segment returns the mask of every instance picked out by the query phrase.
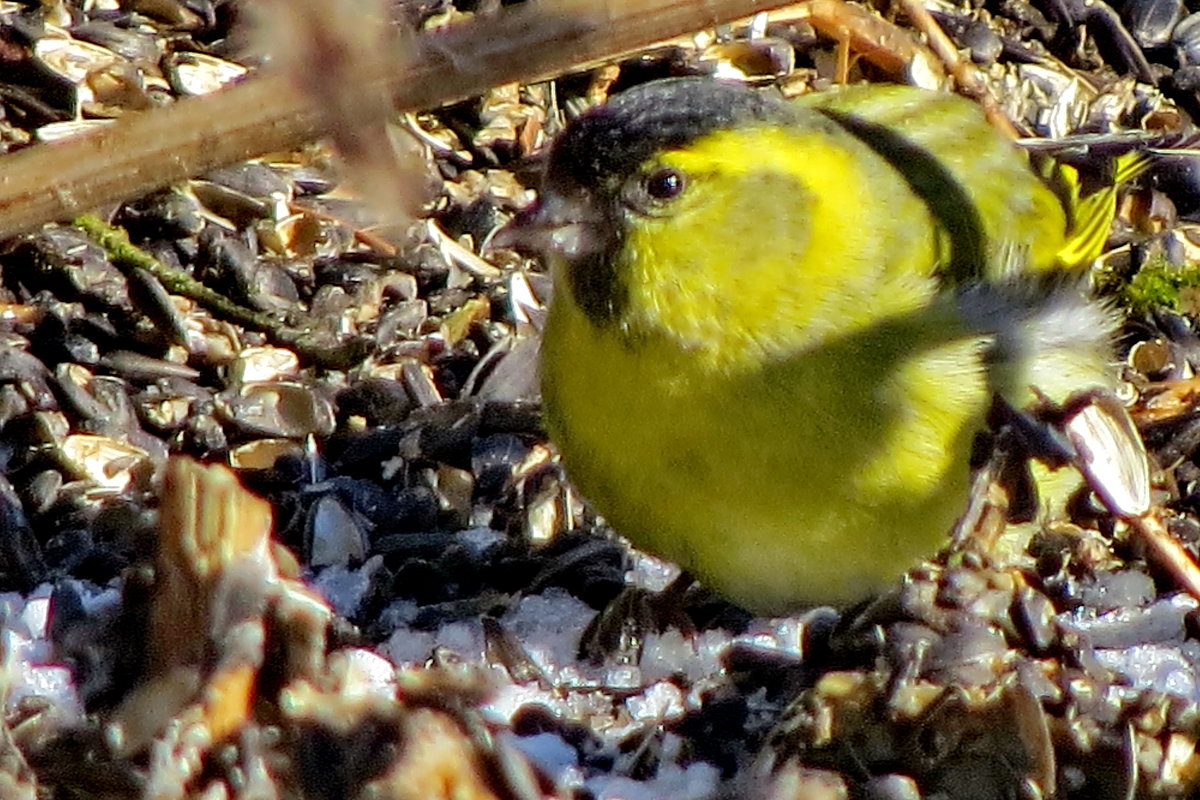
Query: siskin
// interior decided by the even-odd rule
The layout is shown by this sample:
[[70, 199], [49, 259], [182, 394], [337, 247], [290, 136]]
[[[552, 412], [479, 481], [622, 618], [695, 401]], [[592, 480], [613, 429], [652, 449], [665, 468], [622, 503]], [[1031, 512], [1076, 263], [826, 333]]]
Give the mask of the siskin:
[[545, 254], [556, 285], [543, 341], [542, 389], [547, 425], [573, 481], [612, 525], [636, 545], [672, 560], [735, 602], [762, 614], [861, 599], [944, 545], [967, 504], [972, 443], [997, 395], [1019, 407], [1109, 384], [1113, 314], [1085, 297], [1080, 279], [1063, 277], [1102, 247], [1107, 226], [1074, 220], [1075, 204], [1063, 201], [1032, 171], [1024, 154], [989, 125], [975, 105], [961, 98], [904, 87], [857, 87], [790, 102], [735, 84], [683, 77], [632, 88], [574, 120], [553, 144], [540, 201], [513, 231], [517, 239]]

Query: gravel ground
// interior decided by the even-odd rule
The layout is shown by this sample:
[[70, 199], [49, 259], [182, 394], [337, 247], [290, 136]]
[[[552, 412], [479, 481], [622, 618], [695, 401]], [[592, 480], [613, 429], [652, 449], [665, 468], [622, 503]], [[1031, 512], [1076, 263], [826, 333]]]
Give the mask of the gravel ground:
[[[896, 592], [858, 609], [816, 609], [796, 619], [758, 620], [692, 586], [679, 597], [684, 618], [650, 620], [648, 596], [673, 584], [675, 570], [615, 538], [571, 489], [540, 426], [535, 373], [538, 335], [550, 286], [539, 266], [486, 242], [534, 196], [541, 152], [567, 117], [623, 86], [672, 73], [731, 74], [797, 94], [839, 79], [838, 30], [856, 30], [847, 78], [935, 83], [946, 69], [989, 89], [998, 111], [1042, 149], [1066, 135], [1090, 134], [1088, 151], [1068, 150], [1086, 169], [1132, 139], [1172, 148], [1129, 192], [1104, 265], [1107, 283], [1123, 285], [1141, 270], [1122, 347], [1131, 402], [1156, 463], [1157, 515], [1193, 554], [1199, 537], [1193, 371], [1200, 349], [1193, 325], [1200, 161], [1186, 151], [1200, 87], [1200, 25], [1179, 2], [1007, 2], [929, 7], [964, 59], [948, 66], [919, 44], [903, 15], [888, 39], [862, 6], [809, 4], [536, 85], [498, 87], [482, 98], [392, 121], [405, 154], [378, 168], [404, 177], [420, 214], [397, 220], [353, 189], [370, 160], [342, 163], [322, 144], [239, 164], [81, 219], [0, 243], [0, 610], [5, 704], [0, 749], [0, 798], [698, 798], [722, 795], [779, 798], [1187, 797], [1200, 777], [1198, 605], [1135, 535], [1096, 509], [1033, 536], [1028, 552], [1002, 568], [963, 556], [916, 568]], [[244, 79], [265, 59], [240, 4], [211, 0], [99, 3], [0, 3], [0, 148], [10, 152]], [[397, 4], [398, 25], [430, 26], [484, 9]]]

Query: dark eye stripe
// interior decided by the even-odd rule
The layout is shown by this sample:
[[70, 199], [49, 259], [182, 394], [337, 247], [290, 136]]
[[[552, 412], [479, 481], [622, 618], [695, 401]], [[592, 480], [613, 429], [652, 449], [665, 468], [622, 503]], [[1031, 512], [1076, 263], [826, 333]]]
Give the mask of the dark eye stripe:
[[951, 250], [949, 261], [939, 269], [939, 276], [948, 283], [956, 285], [983, 278], [987, 267], [986, 238], [981, 217], [974, 203], [963, 187], [930, 152], [887, 127], [829, 109], [817, 108], [819, 112], [834, 121], [885, 159], [900, 173], [913, 191], [921, 198], [949, 237]]

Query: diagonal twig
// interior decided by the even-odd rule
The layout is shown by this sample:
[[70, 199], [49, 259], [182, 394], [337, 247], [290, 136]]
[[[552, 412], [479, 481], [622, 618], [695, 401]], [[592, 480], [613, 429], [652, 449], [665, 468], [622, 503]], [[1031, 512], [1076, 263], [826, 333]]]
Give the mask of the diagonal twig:
[[[309, 142], [327, 132], [330, 124], [314, 99], [302, 92], [288, 75], [265, 71], [241, 83], [205, 97], [184, 99], [167, 108], [127, 114], [116, 123], [73, 139], [34, 146], [0, 158], [0, 238], [22, 233], [48, 221], [68, 219], [105, 204], [134, 197], [224, 165]], [[361, 78], [370, 87], [384, 86], [400, 111], [433, 108], [477, 94], [499, 83], [536, 80], [599, 59], [788, 4], [788, 0], [562, 0], [524, 4], [464, 23], [410, 37], [392, 52], [381, 55]]]

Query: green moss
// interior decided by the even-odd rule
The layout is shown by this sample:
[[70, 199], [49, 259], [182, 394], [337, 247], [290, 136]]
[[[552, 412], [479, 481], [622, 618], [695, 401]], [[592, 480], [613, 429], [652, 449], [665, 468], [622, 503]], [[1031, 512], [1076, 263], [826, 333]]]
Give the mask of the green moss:
[[1195, 312], [1200, 298], [1200, 262], [1193, 262], [1180, 266], [1172, 264], [1166, 258], [1158, 257], [1148, 260], [1136, 274], [1125, 280], [1111, 274], [1102, 276], [1100, 282], [1102, 290], [1115, 296], [1120, 304], [1136, 315], [1158, 308], [1166, 307], [1184, 313]]

